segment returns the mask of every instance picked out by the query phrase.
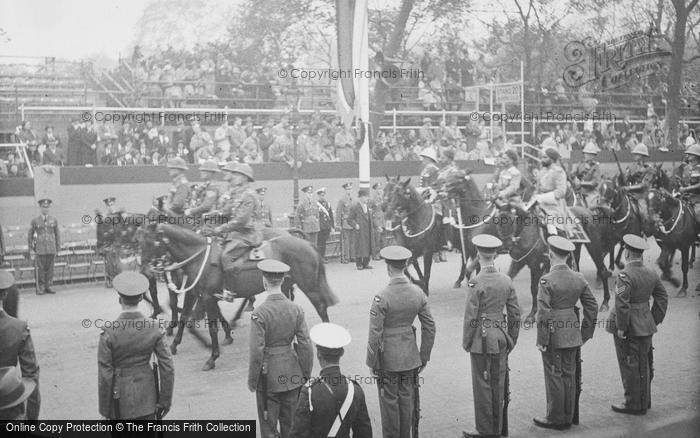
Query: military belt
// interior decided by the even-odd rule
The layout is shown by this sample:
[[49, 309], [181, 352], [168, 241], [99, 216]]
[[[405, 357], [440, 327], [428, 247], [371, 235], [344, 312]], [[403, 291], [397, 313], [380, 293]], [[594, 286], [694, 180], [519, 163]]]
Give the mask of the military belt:
[[121, 377], [125, 377], [134, 375], [139, 374], [145, 371], [151, 371], [150, 365], [147, 363], [142, 364], [128, 367], [115, 367], [115, 375]]
[[396, 334], [409, 333], [413, 333], [413, 327], [411, 326], [401, 326], [399, 327], [392, 327], [384, 328], [384, 334]]
[[503, 314], [499, 312], [495, 313], [483, 313], [479, 316], [482, 320], [484, 319], [497, 322], [502, 321], [505, 319]]
[[575, 312], [574, 307], [569, 307], [571, 308], [559, 309], [552, 309], [550, 314], [554, 317], [574, 317], [576, 316]]
[[268, 354], [271, 355], [283, 354], [292, 351], [292, 346], [293, 345], [289, 344], [288, 345], [278, 346], [269, 346], [265, 349]]
[[630, 309], [649, 309], [649, 302], [640, 302], [638, 303], [629, 303]]

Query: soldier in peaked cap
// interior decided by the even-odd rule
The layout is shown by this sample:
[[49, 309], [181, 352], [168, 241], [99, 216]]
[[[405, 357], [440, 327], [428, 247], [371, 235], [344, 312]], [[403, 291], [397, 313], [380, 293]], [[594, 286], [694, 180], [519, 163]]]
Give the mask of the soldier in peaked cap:
[[256, 226], [260, 228], [267, 227], [272, 227], [272, 215], [270, 206], [264, 202], [264, 199], [267, 189], [266, 187], [260, 187], [255, 190], [257, 195], [257, 200], [254, 213], [254, 219]]
[[202, 183], [197, 185], [196, 189], [192, 192], [192, 207], [185, 210], [184, 213], [187, 216], [192, 216], [199, 217], [208, 213], [215, 209], [217, 204], [220, 193], [219, 188], [213, 180], [214, 176], [221, 172], [217, 163], [213, 160], [207, 160], [201, 164], [199, 168], [200, 172], [200, 176]]
[[298, 225], [307, 236], [309, 242], [316, 246], [317, 243], [317, 236], [320, 229], [319, 224], [319, 209], [313, 193], [313, 186], [309, 185], [300, 189], [303, 193], [296, 210], [296, 221]]
[[[118, 294], [122, 311], [115, 322], [102, 328], [98, 348], [98, 389], [99, 411], [104, 418], [116, 420], [127, 419], [151, 420], [160, 419], [166, 415], [171, 406], [174, 382], [174, 371], [172, 359], [163, 339], [165, 334], [160, 328], [157, 320], [147, 319], [138, 309], [138, 305], [149, 286], [148, 279], [143, 275], [133, 271], [127, 271], [116, 276], [112, 282]], [[159, 379], [156, 378], [153, 367], [159, 369]], [[157, 361], [152, 365], [150, 361], [154, 355]]]
[[[464, 437], [494, 436], [507, 435], [507, 423], [505, 423], [503, 406], [509, 394], [508, 382], [508, 355], [515, 345], [519, 334], [520, 315], [518, 301], [511, 278], [497, 271], [494, 264], [498, 249], [503, 245], [497, 237], [486, 234], [474, 236], [472, 242], [477, 249], [481, 271], [470, 283], [463, 326], [463, 349], [470, 353], [475, 416], [475, 432], [464, 432]], [[508, 320], [503, 312], [505, 306]]]
[[326, 252], [326, 243], [334, 227], [334, 221], [333, 210], [330, 205], [330, 204], [326, 198], [326, 189], [324, 187], [316, 190], [318, 211], [319, 211], [319, 232], [317, 238], [317, 249], [324, 263], [327, 263]]
[[290, 438], [304, 438], [349, 437], [351, 430], [353, 438], [372, 438], [371, 424], [366, 405], [364, 393], [361, 386], [353, 380], [341, 374], [339, 362], [344, 352], [344, 347], [350, 343], [351, 339], [350, 333], [344, 328], [332, 323], [320, 323], [310, 329], [310, 338], [316, 344], [317, 357], [321, 369], [319, 378], [309, 380], [301, 390], [296, 409]]
[[[408, 261], [412, 255], [408, 249], [400, 246], [387, 246], [380, 251], [380, 256], [386, 261], [389, 284], [374, 297], [370, 310], [369, 332], [366, 364], [377, 378], [383, 435], [384, 438], [406, 438], [411, 436], [412, 429], [419, 418], [414, 418], [414, 408], [418, 391], [418, 375], [429, 361], [435, 337], [435, 323], [431, 313], [427, 298], [420, 288], [410, 283], [404, 272]], [[418, 348], [413, 323], [417, 316], [420, 321], [421, 327], [421, 344]]]
[[[668, 302], [668, 295], [657, 273], [653, 270], [644, 266], [642, 256], [648, 246], [644, 238], [631, 234], [625, 234], [623, 238], [625, 249], [626, 266], [618, 275], [615, 285], [615, 305], [606, 324], [606, 330], [614, 335], [614, 342], [624, 390], [624, 402], [611, 405], [614, 411], [627, 414], [644, 415], [651, 406], [651, 382], [654, 373], [652, 337], [665, 316]], [[653, 303], [650, 309], [649, 301], [653, 297]]]
[[351, 208], [354, 203], [352, 194], [353, 182], [348, 182], [342, 185], [344, 192], [343, 196], [338, 202], [335, 213], [336, 226], [341, 232], [341, 255], [340, 259], [341, 263], [346, 263], [354, 261], [355, 255], [355, 250], [356, 230], [347, 221]]
[[299, 305], [286, 298], [281, 291], [281, 285], [285, 275], [290, 269], [288, 265], [274, 259], [267, 259], [258, 263], [258, 267], [262, 272], [267, 298], [255, 308], [251, 315], [250, 350], [248, 381], [249, 390], [256, 393], [258, 417], [261, 437], [289, 437], [294, 411], [299, 395], [300, 387], [310, 378], [313, 365], [313, 352], [303, 310]]
[[22, 379], [30, 380], [34, 384], [34, 388], [25, 402], [14, 400], [18, 402], [6, 406], [0, 399], [0, 419], [20, 419], [37, 420], [39, 415], [41, 399], [39, 389], [39, 368], [29, 328], [26, 322], [17, 318], [17, 310], [18, 292], [14, 284], [14, 277], [10, 271], [0, 270], [0, 367], [14, 367], [19, 364]]
[[56, 293], [51, 288], [53, 279], [54, 259], [61, 246], [59, 226], [56, 218], [49, 215], [49, 209], [52, 203], [51, 199], [42, 199], [38, 201], [41, 211], [41, 215], [32, 219], [29, 229], [28, 238], [28, 247], [30, 256], [35, 256], [35, 264], [37, 280], [37, 287], [36, 291], [37, 295], [42, 295], [46, 293], [52, 294]]
[[183, 216], [190, 200], [190, 187], [187, 179], [185, 173], [188, 168], [187, 164], [182, 158], [176, 157], [168, 161], [167, 166], [169, 174], [173, 180], [165, 210], [168, 215], [174, 217], [178, 217]]
[[121, 223], [121, 213], [116, 207], [116, 197], [111, 196], [104, 199], [103, 201], [107, 209], [107, 213], [97, 225], [97, 246], [98, 252], [102, 254], [104, 258], [105, 270], [105, 286], [111, 289], [113, 278], [122, 271], [120, 258], [116, 246], [117, 233]]
[[[549, 245], [550, 271], [541, 277], [537, 300], [537, 348], [541, 351], [545, 377], [546, 400], [547, 412], [545, 418], [533, 418], [535, 425], [545, 428], [561, 430], [569, 428], [576, 419], [577, 403], [577, 350], [589, 339], [593, 336], [597, 314], [597, 302], [582, 274], [571, 270], [566, 263], [567, 258], [575, 245], [561, 236], [550, 236], [547, 240]], [[583, 322], [580, 319], [576, 305], [579, 300], [583, 307]]]

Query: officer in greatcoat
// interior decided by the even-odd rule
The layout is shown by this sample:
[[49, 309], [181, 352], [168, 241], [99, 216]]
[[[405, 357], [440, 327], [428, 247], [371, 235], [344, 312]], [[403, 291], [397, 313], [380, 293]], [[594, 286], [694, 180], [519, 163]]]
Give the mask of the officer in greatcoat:
[[301, 190], [303, 194], [297, 207], [296, 214], [296, 220], [301, 229], [307, 235], [309, 242], [316, 246], [317, 242], [317, 236], [320, 229], [319, 224], [319, 209], [316, 201], [313, 197], [313, 186], [309, 185], [302, 188]]
[[[41, 401], [39, 389], [39, 368], [29, 328], [26, 322], [16, 318], [16, 311], [18, 296], [14, 287], [14, 276], [8, 270], [0, 270], [0, 367], [9, 367], [13, 369], [6, 369], [6, 377], [0, 377], [0, 386], [7, 383], [18, 390], [24, 385], [24, 394], [12, 400], [0, 397], [0, 420], [37, 420], [39, 415]], [[9, 314], [11, 308], [15, 309], [14, 315]], [[17, 382], [19, 378], [23, 382]]]
[[349, 211], [347, 219], [348, 224], [355, 229], [355, 251], [354, 249], [356, 268], [359, 270], [372, 268], [369, 264], [371, 259], [373, 234], [374, 234], [373, 225], [372, 209], [369, 203], [368, 192], [366, 189], [361, 189], [358, 194], [358, 200], [352, 206]]
[[[508, 355], [515, 345], [519, 334], [520, 315], [518, 302], [512, 281], [509, 277], [497, 271], [494, 264], [498, 248], [502, 246], [501, 240], [492, 235], [483, 234], [473, 237], [472, 242], [477, 249], [481, 271], [470, 283], [463, 326], [463, 349], [470, 353], [475, 416], [475, 432], [464, 432], [463, 437], [501, 436], [503, 424], [503, 402], [510, 392], [506, 384], [506, 376], [508, 372]], [[507, 316], [502, 313], [505, 307]]]
[[[657, 331], [657, 327], [665, 318], [668, 302], [668, 295], [658, 275], [654, 270], [644, 266], [642, 256], [648, 246], [644, 238], [631, 234], [627, 234], [623, 236], [626, 253], [626, 267], [618, 274], [615, 285], [615, 305], [606, 324], [606, 330], [613, 334], [616, 353], [624, 390], [624, 399], [622, 403], [612, 405], [613, 411], [626, 414], [644, 415], [651, 406], [651, 381], [654, 374], [652, 337]], [[651, 307], [649, 301], [653, 297], [653, 302]]]
[[[391, 245], [380, 250], [380, 255], [386, 262], [390, 283], [374, 297], [370, 310], [369, 329], [366, 364], [377, 378], [383, 438], [409, 438], [415, 421], [420, 419], [414, 416], [414, 409], [418, 388], [418, 375], [429, 361], [435, 338], [435, 324], [430, 309], [427, 298], [420, 288], [410, 283], [404, 272], [408, 261], [412, 254], [407, 248]], [[420, 321], [421, 327], [421, 345], [417, 345], [415, 329], [412, 325], [417, 316]]]
[[281, 437], [285, 438], [289, 436], [300, 389], [310, 378], [313, 365], [313, 348], [310, 342], [304, 313], [301, 307], [284, 296], [281, 290], [281, 285], [289, 266], [277, 260], [267, 259], [258, 263], [258, 267], [262, 272], [267, 296], [266, 300], [258, 300], [259, 304], [251, 313], [250, 351], [248, 381], [248, 389], [256, 394], [259, 428], [262, 438]]
[[[545, 417], [533, 419], [534, 424], [540, 427], [561, 430], [570, 428], [574, 417], [577, 387], [576, 377], [576, 358], [578, 348], [593, 336], [597, 314], [597, 302], [582, 274], [574, 271], [566, 264], [567, 257], [575, 248], [573, 243], [561, 236], [550, 236], [547, 240], [549, 247], [550, 271], [541, 277], [537, 300], [538, 310], [536, 315], [537, 331], [537, 347], [541, 352], [545, 377], [546, 400], [547, 412]], [[580, 301], [583, 308], [583, 321], [580, 320], [576, 305]]]
[[126, 271], [114, 277], [113, 285], [118, 293], [122, 311], [117, 320], [102, 328], [98, 348], [98, 396], [99, 412], [104, 418], [114, 420], [130, 419], [139, 420], [154, 420], [163, 418], [170, 409], [172, 400], [174, 381], [173, 361], [164, 341], [165, 332], [161, 329], [157, 320], [147, 318], [138, 310], [138, 306], [149, 286], [148, 279], [143, 275], [133, 271]]
[[332, 437], [339, 438], [350, 437], [351, 431], [353, 438], [372, 438], [372, 430], [362, 387], [355, 381], [341, 374], [339, 362], [344, 353], [344, 347], [351, 342], [350, 333], [344, 328], [334, 323], [320, 323], [310, 329], [310, 337], [316, 346], [317, 358], [321, 367], [320, 378], [309, 380], [301, 390], [296, 409], [290, 438], [321, 438]]
[[37, 295], [43, 295], [44, 293], [55, 294], [51, 287], [53, 281], [54, 259], [61, 246], [60, 239], [60, 232], [58, 222], [56, 218], [49, 215], [49, 210], [52, 203], [51, 199], [40, 199], [39, 203], [41, 211], [41, 215], [31, 220], [28, 236], [28, 246], [30, 257], [34, 257], [37, 279]]

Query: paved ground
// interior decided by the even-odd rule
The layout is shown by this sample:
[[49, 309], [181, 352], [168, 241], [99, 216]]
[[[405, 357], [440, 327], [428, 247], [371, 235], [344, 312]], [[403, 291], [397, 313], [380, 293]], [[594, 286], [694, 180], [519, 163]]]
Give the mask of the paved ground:
[[[653, 407], [646, 417], [621, 416], [610, 411], [610, 403], [621, 400], [622, 390], [611, 335], [600, 329], [583, 349], [584, 391], [581, 398], [581, 424], [566, 432], [566, 436], [607, 437], [630, 436], [700, 436], [700, 385], [697, 377], [700, 366], [699, 319], [700, 299], [692, 298], [671, 298], [667, 318], [654, 339], [656, 358], [656, 376], [652, 384]], [[58, 286], [57, 295], [39, 297], [29, 292], [22, 295], [20, 316], [29, 320], [41, 367], [42, 419], [97, 419], [96, 360], [98, 328], [82, 328], [82, 319], [114, 318], [119, 312], [116, 294], [97, 285], [73, 287]], [[458, 254], [450, 254], [449, 262], [435, 265], [430, 302], [437, 325], [437, 337], [431, 361], [423, 374], [421, 431], [424, 437], [456, 437], [473, 426], [473, 406], [468, 355], [461, 348], [461, 331], [466, 289], [452, 289], [458, 266]], [[186, 334], [175, 360], [176, 380], [174, 403], [169, 419], [256, 419], [254, 395], [246, 390], [248, 325], [246, 313], [244, 321], [236, 330], [234, 344], [223, 348], [215, 370], [206, 373], [199, 371], [209, 352], [190, 335]], [[342, 302], [330, 310], [331, 321], [347, 326], [354, 339], [341, 363], [347, 375], [369, 376], [364, 364], [369, 305], [372, 297], [386, 282], [383, 262], [373, 262], [375, 270], [358, 272], [352, 265], [329, 264], [328, 269], [330, 282]], [[542, 364], [535, 343], [535, 330], [524, 330], [510, 359], [512, 400], [510, 414], [511, 436], [548, 436], [562, 433], [543, 431], [534, 427], [531, 419], [544, 413], [545, 406]], [[370, 383], [364, 383], [376, 437], [381, 434], [376, 388]], [[519, 301], [524, 314], [530, 307], [528, 271], [515, 278]], [[298, 302], [306, 309], [309, 327], [320, 321], [307, 299], [299, 294]], [[591, 261], [584, 252], [583, 269], [590, 281], [595, 277]], [[700, 270], [696, 268], [690, 276], [692, 290], [700, 280]], [[506, 272], [509, 258], [500, 256], [497, 265]], [[659, 253], [656, 248], [646, 258], [649, 263]], [[223, 313], [232, 314], [231, 305], [223, 304]], [[602, 299], [602, 288], [593, 291], [598, 299]], [[667, 284], [673, 297], [676, 289]], [[161, 284], [161, 297], [167, 296]]]

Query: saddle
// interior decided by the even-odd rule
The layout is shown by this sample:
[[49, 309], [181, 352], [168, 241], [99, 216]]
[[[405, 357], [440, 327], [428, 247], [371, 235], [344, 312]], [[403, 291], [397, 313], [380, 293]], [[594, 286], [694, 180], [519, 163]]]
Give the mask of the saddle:
[[262, 273], [257, 268], [257, 263], [267, 257], [266, 250], [269, 240], [263, 240], [260, 232], [255, 231], [251, 238], [243, 238], [232, 241], [226, 241], [222, 239], [217, 242], [221, 248], [220, 263], [223, 271], [225, 288], [233, 293], [231, 300], [237, 295], [252, 296], [265, 290], [262, 280]]

